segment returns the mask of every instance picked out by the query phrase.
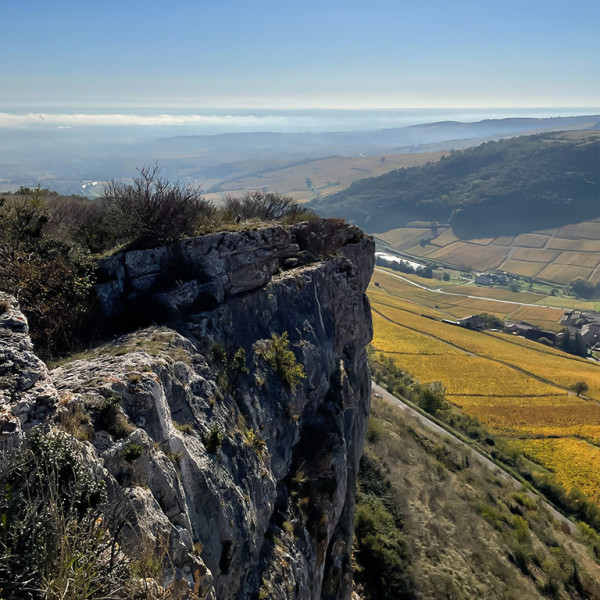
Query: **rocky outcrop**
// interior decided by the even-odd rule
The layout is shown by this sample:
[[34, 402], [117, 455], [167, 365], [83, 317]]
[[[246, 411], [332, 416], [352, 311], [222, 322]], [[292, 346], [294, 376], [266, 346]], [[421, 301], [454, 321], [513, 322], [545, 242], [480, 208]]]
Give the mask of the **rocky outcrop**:
[[5, 439], [19, 440], [24, 429], [43, 422], [55, 411], [58, 399], [57, 391], [52, 383], [46, 366], [34, 353], [30, 338], [27, 320], [20, 311], [16, 299], [6, 294], [0, 293], [0, 434]]
[[[82, 441], [108, 483], [109, 492], [121, 505], [127, 551], [134, 553], [143, 545], [155, 549], [171, 567], [166, 576], [186, 580], [200, 598], [236, 599], [267, 598], [283, 599], [350, 598], [350, 564], [356, 475], [369, 412], [370, 380], [365, 347], [372, 335], [370, 312], [365, 292], [374, 263], [374, 242], [354, 227], [331, 221], [317, 221], [286, 228], [280, 226], [203, 236], [163, 248], [122, 253], [105, 260], [98, 295], [106, 317], [114, 320], [144, 322], [150, 307], [171, 326], [149, 326], [73, 359], [51, 372], [53, 387], [42, 364], [34, 388], [19, 384], [13, 396], [5, 399], [5, 413], [17, 419], [16, 431], [47, 417]], [[26, 337], [26, 325], [6, 337], [8, 354], [17, 369], [18, 353], [30, 352]], [[25, 411], [21, 397], [29, 392]], [[37, 384], [40, 394], [31, 397]]]

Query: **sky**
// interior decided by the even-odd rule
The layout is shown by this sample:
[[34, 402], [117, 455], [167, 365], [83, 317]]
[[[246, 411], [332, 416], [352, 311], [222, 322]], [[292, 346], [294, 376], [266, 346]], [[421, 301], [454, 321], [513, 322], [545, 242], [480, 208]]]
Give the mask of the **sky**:
[[397, 1], [280, 0], [276, 1], [218, 0], [129, 0], [93, 2], [86, 0], [0, 0], [0, 111], [37, 110], [138, 110], [195, 109], [214, 107], [235, 109], [294, 108], [368, 109], [434, 107], [600, 107], [600, 2], [596, 0], [425, 0]]

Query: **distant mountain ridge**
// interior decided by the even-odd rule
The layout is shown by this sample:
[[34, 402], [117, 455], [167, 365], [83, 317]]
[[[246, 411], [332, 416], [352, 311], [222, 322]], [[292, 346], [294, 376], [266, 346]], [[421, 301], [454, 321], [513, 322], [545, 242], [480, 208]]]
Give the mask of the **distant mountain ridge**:
[[199, 149], [207, 147], [221, 148], [235, 141], [238, 150], [248, 145], [255, 147], [291, 146], [296, 145], [328, 146], [337, 145], [338, 149], [356, 146], [357, 150], [366, 151], [373, 145], [395, 146], [436, 143], [457, 139], [475, 138], [539, 130], [566, 130], [593, 127], [600, 120], [600, 115], [567, 117], [488, 119], [476, 122], [444, 121], [414, 125], [403, 127], [364, 131], [311, 133], [302, 133], [250, 132], [207, 135], [178, 136], [157, 139], [142, 145], [150, 147], [175, 148], [181, 150], [194, 148]]

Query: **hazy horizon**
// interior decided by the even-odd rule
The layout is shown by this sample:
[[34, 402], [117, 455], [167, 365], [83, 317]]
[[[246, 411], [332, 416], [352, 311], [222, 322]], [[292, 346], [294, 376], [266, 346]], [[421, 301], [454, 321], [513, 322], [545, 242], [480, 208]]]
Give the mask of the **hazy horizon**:
[[191, 108], [162, 107], [161, 111], [139, 107], [133, 110], [123, 107], [115, 107], [111, 110], [99, 110], [95, 107], [69, 111], [66, 107], [36, 111], [29, 107], [15, 110], [0, 110], [0, 129], [19, 130], [64, 130], [84, 128], [117, 128], [126, 130], [163, 132], [170, 135], [174, 131], [184, 135], [213, 135], [221, 133], [271, 132], [278, 133], [311, 132], [339, 132], [395, 128], [449, 121], [471, 123], [491, 119], [522, 118], [549, 118], [600, 114], [600, 107], [555, 107], [523, 108], [511, 107], [497, 108], [493, 107], [374, 109], [259, 109], [249, 110], [230, 108], [200, 110]]

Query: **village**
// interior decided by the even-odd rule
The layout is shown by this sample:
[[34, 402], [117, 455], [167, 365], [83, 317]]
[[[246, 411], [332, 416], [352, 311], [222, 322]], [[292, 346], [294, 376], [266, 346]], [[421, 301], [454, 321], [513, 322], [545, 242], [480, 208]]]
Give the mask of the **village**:
[[595, 357], [595, 353], [600, 353], [600, 312], [593, 311], [571, 310], [562, 317], [560, 323], [564, 329], [557, 333], [523, 321], [514, 322], [510, 321], [503, 322], [499, 319], [486, 314], [475, 314], [454, 321], [444, 319], [443, 322], [474, 330], [502, 331], [518, 335], [537, 342], [558, 347], [568, 352], [582, 356]]

